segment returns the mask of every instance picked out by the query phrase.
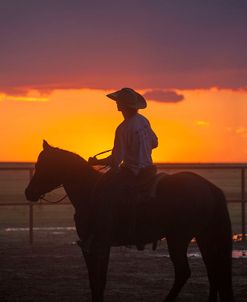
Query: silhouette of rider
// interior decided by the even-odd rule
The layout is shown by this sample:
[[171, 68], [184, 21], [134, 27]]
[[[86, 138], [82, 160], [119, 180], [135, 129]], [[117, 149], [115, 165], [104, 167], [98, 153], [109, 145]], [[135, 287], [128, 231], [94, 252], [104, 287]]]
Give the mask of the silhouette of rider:
[[100, 238], [105, 241], [110, 232], [111, 225], [113, 216], [111, 203], [119, 199], [119, 194], [126, 195], [125, 192], [139, 180], [148, 178], [155, 175], [156, 169], [152, 161], [152, 149], [158, 147], [158, 139], [151, 127], [149, 121], [145, 117], [138, 113], [138, 110], [146, 108], [147, 104], [143, 96], [130, 88], [122, 88], [121, 90], [111, 93], [106, 96], [115, 101], [116, 101], [118, 111], [122, 113], [124, 120], [117, 128], [115, 133], [114, 146], [111, 155], [102, 159], [98, 159], [95, 157], [90, 157], [88, 161], [90, 165], [107, 165], [112, 168], [102, 177], [96, 188], [96, 196], [93, 198], [98, 200], [96, 212], [94, 214], [94, 229], [93, 233], [96, 233], [96, 237]]
[[119, 168], [119, 167], [130, 170], [134, 175], [138, 175], [143, 169], [153, 167], [152, 159], [151, 155], [152, 149], [158, 147], [158, 139], [151, 127], [149, 121], [145, 117], [138, 113], [138, 110], [146, 108], [147, 104], [143, 96], [130, 88], [124, 88], [120, 90], [106, 95], [112, 100], [116, 101], [118, 111], [122, 112], [124, 119], [124, 121], [117, 127], [115, 135], [114, 146], [111, 155], [103, 159], [98, 159], [94, 157], [90, 157], [88, 161], [91, 165], [108, 165], [114, 169]]

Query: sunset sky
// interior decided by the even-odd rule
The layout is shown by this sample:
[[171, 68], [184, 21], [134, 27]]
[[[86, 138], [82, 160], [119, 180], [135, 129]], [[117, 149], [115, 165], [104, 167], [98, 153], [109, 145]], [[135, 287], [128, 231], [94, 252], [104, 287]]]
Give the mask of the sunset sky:
[[52, 145], [75, 152], [86, 158], [104, 150], [112, 148], [115, 129], [122, 120], [122, 116], [116, 109], [116, 104], [105, 96], [108, 92], [125, 87], [131, 87], [143, 94], [147, 98], [148, 108], [139, 112], [148, 117], [159, 139], [159, 147], [152, 153], [155, 162], [247, 162], [247, 4], [246, 0], [231, 1], [177, 0], [169, 1], [131, 0], [117, 1], [41, 0], [0, 0], [0, 130], [1, 136], [0, 161], [35, 161], [45, 139]]

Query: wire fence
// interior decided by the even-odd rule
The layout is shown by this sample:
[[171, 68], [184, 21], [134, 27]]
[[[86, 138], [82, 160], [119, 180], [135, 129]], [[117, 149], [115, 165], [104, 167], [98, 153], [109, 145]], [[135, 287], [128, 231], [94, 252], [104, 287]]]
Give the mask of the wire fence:
[[[164, 163], [156, 163], [158, 171], [171, 171], [200, 170], [235, 170], [239, 171], [240, 189], [240, 198], [236, 199], [227, 199], [227, 203], [240, 203], [241, 213], [241, 232], [242, 240], [246, 239], [246, 182], [246, 175], [247, 163], [237, 163], [239, 164], [232, 163], [228, 163], [224, 164], [220, 163], [207, 163], [203, 164], [191, 163], [172, 163], [168, 164]], [[0, 202], [0, 206], [21, 206], [28, 207], [29, 211], [28, 219], [29, 239], [29, 243], [33, 245], [34, 239], [34, 208], [36, 205], [35, 203], [25, 202]], [[6, 165], [3, 167], [0, 166], [0, 171], [27, 171], [29, 179], [31, 179], [33, 175], [34, 171], [34, 165], [23, 165], [21, 166], [12, 164], [9, 166]], [[69, 202], [65, 202], [56, 205], [58, 206], [67, 205]], [[44, 203], [41, 204], [48, 206], [50, 204]]]

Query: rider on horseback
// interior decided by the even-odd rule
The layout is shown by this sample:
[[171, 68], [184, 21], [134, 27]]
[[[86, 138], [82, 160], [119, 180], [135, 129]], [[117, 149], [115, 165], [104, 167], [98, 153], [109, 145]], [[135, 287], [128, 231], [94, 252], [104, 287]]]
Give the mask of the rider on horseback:
[[[151, 158], [152, 149], [158, 147], [158, 140], [150, 125], [149, 121], [143, 116], [138, 113], [138, 110], [146, 108], [147, 104], [143, 96], [130, 88], [124, 88], [120, 90], [106, 95], [112, 100], [116, 101], [118, 111], [121, 111], [125, 120], [118, 126], [116, 130], [113, 150], [111, 155], [102, 159], [98, 159], [95, 157], [90, 157], [88, 161], [91, 165], [107, 165], [111, 167], [98, 184], [96, 190], [97, 200], [102, 199], [100, 203], [97, 204], [97, 208], [94, 213], [95, 217], [94, 222], [95, 224], [93, 233], [100, 233], [106, 239], [105, 235], [109, 233], [109, 229], [113, 218], [110, 213], [112, 209], [111, 202], [109, 204], [109, 197], [113, 203], [117, 196], [119, 200], [119, 194], [128, 198], [130, 197], [131, 186], [143, 183], [155, 175], [156, 169], [152, 162], [152, 156]], [[101, 221], [104, 216], [104, 222]]]
[[152, 149], [158, 147], [158, 141], [157, 137], [151, 128], [148, 120], [143, 116], [138, 113], [138, 109], [144, 109], [147, 105], [143, 96], [129, 88], [124, 88], [106, 96], [117, 102], [117, 109], [123, 113], [124, 120], [118, 127], [115, 134], [114, 149], [113, 147], [112, 153], [109, 157], [99, 160], [94, 157], [89, 158], [89, 163], [93, 165], [101, 164], [110, 166], [113, 168], [117, 168], [122, 162], [121, 166], [133, 172], [133, 174], [138, 175], [142, 169], [144, 169], [153, 165], [151, 155]]

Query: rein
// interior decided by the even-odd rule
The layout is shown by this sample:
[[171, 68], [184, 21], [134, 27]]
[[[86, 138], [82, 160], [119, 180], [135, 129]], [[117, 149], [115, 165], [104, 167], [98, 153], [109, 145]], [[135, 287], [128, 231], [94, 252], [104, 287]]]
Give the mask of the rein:
[[99, 155], [101, 155], [109, 152], [113, 150], [111, 149], [104, 151], [97, 154], [92, 157], [96, 157], [95, 158]]
[[[40, 200], [43, 200], [49, 203], [54, 204], [60, 203], [62, 201], [67, 197], [67, 194], [66, 194], [61, 198], [55, 201], [52, 201], [45, 198], [45, 194], [43, 194], [42, 196], [41, 194]], [[57, 186], [55, 189], [57, 189], [64, 186], [62, 185]]]
[[[68, 197], [68, 195], [66, 194], [61, 198], [55, 201], [52, 201], [45, 198], [45, 194], [44, 194], [40, 196], [40, 200], [42, 200], [48, 203], [55, 204], [59, 203], [64, 200], [64, 199]], [[111, 149], [109, 150], [107, 150], [99, 153], [94, 156], [95, 157], [99, 156], [97, 155], [103, 155], [101, 154], [107, 153], [113, 150]], [[106, 165], [99, 169], [100, 170], [107, 168], [108, 166]], [[62, 185], [60, 185], [55, 188], [54, 189], [54, 190], [59, 188], [64, 186]]]
[[[108, 149], [110, 150], [103, 151], [99, 153], [97, 153], [97, 154], [93, 156], [93, 158], [97, 158], [98, 155], [101, 155], [109, 152], [113, 150], [112, 149]], [[105, 169], [109, 167], [110, 166], [106, 165], [98, 169], [98, 171], [104, 170]]]

